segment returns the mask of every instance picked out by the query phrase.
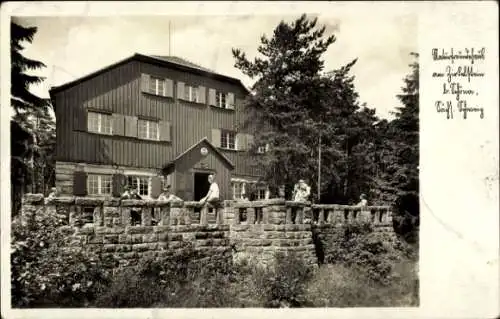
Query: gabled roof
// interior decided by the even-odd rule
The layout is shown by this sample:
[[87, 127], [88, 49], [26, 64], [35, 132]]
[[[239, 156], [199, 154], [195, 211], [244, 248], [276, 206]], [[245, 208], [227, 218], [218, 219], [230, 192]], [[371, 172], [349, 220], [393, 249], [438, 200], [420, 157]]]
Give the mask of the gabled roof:
[[159, 59], [168, 62], [186, 66], [192, 68], [198, 69], [206, 72], [217, 73], [212, 70], [209, 69], [193, 63], [185, 59], [175, 56], [163, 56], [151, 55], [151, 57]]
[[241, 80], [218, 73], [188, 61], [182, 58], [173, 56], [165, 56], [147, 55], [136, 53], [134, 55], [107, 66], [80, 78], [61, 85], [52, 87], [49, 91], [51, 98], [53, 94], [83, 82], [119, 66], [123, 65], [132, 61], [139, 61], [154, 64], [160, 66], [172, 68], [180, 71], [189, 72], [203, 76], [211, 77], [218, 80], [232, 83], [240, 86], [248, 93], [250, 93], [248, 89], [243, 84]]
[[207, 137], [204, 137], [198, 142], [194, 144], [190, 147], [180, 154], [175, 158], [164, 166], [163, 169], [167, 170], [172, 167], [175, 166], [175, 163], [180, 160], [187, 154], [192, 150], [202, 143], [206, 143], [211, 149], [217, 155], [233, 169], [235, 168], [235, 165], [216, 147], [209, 141]]

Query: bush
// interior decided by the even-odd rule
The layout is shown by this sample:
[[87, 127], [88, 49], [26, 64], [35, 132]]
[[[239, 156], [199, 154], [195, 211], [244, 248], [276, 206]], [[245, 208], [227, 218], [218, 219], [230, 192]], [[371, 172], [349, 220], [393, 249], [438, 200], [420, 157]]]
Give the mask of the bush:
[[276, 253], [274, 263], [265, 267], [256, 267], [252, 268], [240, 266], [239, 271], [240, 278], [247, 278], [246, 282], [250, 284], [246, 288], [251, 288], [253, 296], [260, 296], [260, 307], [269, 307], [273, 308], [284, 307], [303, 307], [310, 304], [306, 295], [306, 290], [307, 282], [312, 278], [313, 272], [312, 267], [308, 265], [300, 258], [295, 255], [290, 253], [286, 255], [282, 253]]
[[100, 292], [101, 287], [109, 281], [110, 272], [106, 269], [114, 267], [115, 261], [110, 258], [102, 258], [98, 255], [79, 247], [70, 248], [66, 246], [66, 237], [61, 231], [63, 217], [54, 212], [45, 212], [41, 210], [21, 220], [19, 216], [12, 221], [11, 263], [12, 307], [75, 307], [88, 305]]
[[330, 253], [325, 262], [353, 268], [357, 268], [366, 274], [369, 279], [381, 284], [386, 285], [392, 281], [393, 275], [394, 265], [406, 259], [412, 255], [410, 246], [400, 241], [389, 233], [383, 232], [375, 232], [371, 223], [360, 222], [351, 224], [344, 225], [341, 230], [340, 240], [333, 248]]
[[162, 258], [149, 258], [142, 260], [138, 265], [119, 270], [113, 277], [112, 283], [95, 302], [95, 306], [100, 307], [223, 307], [230, 303], [233, 297], [228, 293], [226, 288], [234, 278], [233, 270], [225, 254], [205, 256], [194, 250], [190, 244], [186, 243], [185, 247], [170, 256]]
[[408, 260], [397, 265], [397, 274], [389, 284], [383, 284], [374, 280], [359, 267], [348, 267], [341, 265], [325, 265], [319, 269], [318, 273], [310, 282], [307, 289], [307, 293], [314, 307], [399, 307], [418, 306], [418, 281], [413, 269], [414, 264]]

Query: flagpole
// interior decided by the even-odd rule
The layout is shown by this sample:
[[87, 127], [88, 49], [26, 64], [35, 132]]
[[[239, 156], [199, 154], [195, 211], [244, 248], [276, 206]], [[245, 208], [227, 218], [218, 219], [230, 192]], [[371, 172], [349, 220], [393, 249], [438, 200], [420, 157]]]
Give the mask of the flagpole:
[[169, 37], [168, 41], [169, 57], [171, 54], [171, 22], [169, 19], [169, 24], [168, 33]]
[[317, 187], [318, 197], [318, 203], [320, 202], [321, 190], [321, 168], [321, 131], [319, 135], [318, 155], [318, 183]]

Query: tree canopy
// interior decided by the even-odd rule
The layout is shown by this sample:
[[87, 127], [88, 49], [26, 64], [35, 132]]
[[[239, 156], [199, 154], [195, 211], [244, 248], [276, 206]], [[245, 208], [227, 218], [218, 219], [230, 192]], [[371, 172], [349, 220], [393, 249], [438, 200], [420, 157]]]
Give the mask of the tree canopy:
[[30, 91], [31, 86], [41, 83], [45, 78], [29, 73], [46, 67], [44, 63], [26, 57], [23, 52], [26, 43], [31, 43], [37, 31], [37, 27], [25, 27], [11, 21], [11, 106], [14, 111], [14, 115], [11, 121], [11, 173], [13, 212], [17, 211], [22, 194], [26, 191], [39, 192], [45, 192], [48, 186], [54, 184], [55, 122], [50, 113], [51, 107], [49, 99], [41, 98]]

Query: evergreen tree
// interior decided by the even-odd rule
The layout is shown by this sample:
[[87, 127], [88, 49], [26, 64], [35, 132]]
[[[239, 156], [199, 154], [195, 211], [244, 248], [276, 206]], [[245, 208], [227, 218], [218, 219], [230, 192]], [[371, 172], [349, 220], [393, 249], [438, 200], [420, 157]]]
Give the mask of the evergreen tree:
[[[36, 192], [44, 192], [48, 185], [53, 183], [53, 171], [54, 167], [53, 158], [55, 139], [55, 124], [50, 114], [51, 105], [48, 99], [41, 98], [30, 92], [30, 86], [41, 83], [45, 78], [27, 73], [45, 67], [42, 62], [27, 58], [22, 53], [25, 43], [31, 43], [37, 31], [37, 27], [24, 27], [11, 21], [11, 105], [15, 113], [11, 127], [12, 150], [11, 167], [11, 178], [13, 193], [12, 197], [13, 207], [19, 207], [15, 202], [20, 200], [22, 193], [27, 191]], [[14, 134], [21, 131], [27, 134]], [[17, 213], [14, 208], [13, 213]]]
[[[317, 19], [309, 20], [304, 14], [290, 25], [282, 21], [276, 28], [271, 39], [263, 35], [258, 51], [263, 57], [258, 57], [251, 61], [238, 49], [233, 49], [233, 54], [236, 60], [235, 66], [251, 78], [256, 80], [252, 89], [254, 93], [247, 100], [246, 109], [249, 113], [249, 121], [243, 126], [251, 130], [255, 137], [255, 149], [259, 146], [269, 145], [269, 151], [262, 155], [256, 156], [255, 165], [264, 168], [264, 180], [275, 189], [280, 185], [286, 185], [288, 197], [294, 185], [300, 177], [308, 180], [314, 196], [317, 188], [318, 148], [321, 137], [323, 165], [327, 171], [333, 169], [329, 162], [341, 156], [338, 147], [332, 139], [335, 127], [330, 125], [333, 119], [342, 115], [340, 111], [331, 108], [333, 98], [340, 96], [345, 99], [345, 104], [350, 104], [338, 84], [348, 85], [345, 76], [354, 62], [330, 76], [323, 74], [324, 63], [321, 56], [336, 39], [333, 35], [324, 37], [325, 27], [316, 28]], [[330, 178], [325, 178], [322, 183], [326, 185]], [[326, 171], [325, 176], [331, 175]]]

